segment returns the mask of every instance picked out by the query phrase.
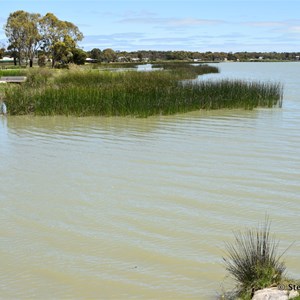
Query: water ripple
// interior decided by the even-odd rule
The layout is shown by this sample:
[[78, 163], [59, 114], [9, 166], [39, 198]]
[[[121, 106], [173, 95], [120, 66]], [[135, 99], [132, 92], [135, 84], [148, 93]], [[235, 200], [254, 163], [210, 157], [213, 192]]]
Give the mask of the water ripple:
[[[272, 221], [272, 227], [282, 242], [281, 246], [284, 250], [296, 237], [300, 229], [298, 219], [300, 164], [300, 114], [299, 89], [294, 81], [285, 79], [285, 103], [282, 109], [275, 109], [203, 111], [165, 117], [161, 116], [144, 119], [122, 118], [24, 117], [9, 117], [0, 121], [0, 160], [3, 179], [0, 196], [1, 210], [0, 228], [1, 238], [0, 251], [3, 263], [0, 278], [4, 298], [46, 298], [48, 294], [55, 298], [135, 298], [188, 299], [213, 298], [216, 288], [224, 278], [225, 271], [221, 263], [225, 241], [233, 240], [232, 230], [255, 225], [268, 213]], [[300, 259], [297, 249], [292, 247], [286, 260], [291, 274], [296, 274]], [[222, 64], [224, 70], [243, 68], [248, 72], [254, 65]]]

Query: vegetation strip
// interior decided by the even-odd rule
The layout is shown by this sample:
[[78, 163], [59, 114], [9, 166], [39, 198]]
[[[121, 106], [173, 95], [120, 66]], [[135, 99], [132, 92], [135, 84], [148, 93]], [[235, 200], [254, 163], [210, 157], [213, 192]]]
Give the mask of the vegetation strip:
[[[40, 115], [67, 115], [88, 116], [93, 115], [116, 116], [129, 116], [146, 117], [161, 114], [166, 115], [204, 109], [240, 108], [251, 109], [258, 107], [272, 107], [281, 103], [282, 95], [282, 88], [279, 84], [267, 83], [251, 83], [240, 81], [232, 81], [226, 80], [218, 82], [202, 81], [187, 81], [201, 74], [218, 72], [217, 68], [205, 65], [176, 64], [167, 66], [163, 71], [143, 72], [132, 71], [124, 72], [114, 72], [94, 70], [51, 70], [46, 68], [32, 69], [26, 73], [27, 81], [19, 86], [8, 86], [5, 90], [7, 107], [11, 115], [35, 114]], [[3, 70], [1, 76], [6, 76]]]

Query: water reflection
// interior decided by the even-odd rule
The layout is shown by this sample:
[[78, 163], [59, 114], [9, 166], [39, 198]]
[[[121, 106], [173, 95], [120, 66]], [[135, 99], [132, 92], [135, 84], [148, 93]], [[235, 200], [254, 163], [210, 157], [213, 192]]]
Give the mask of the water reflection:
[[218, 111], [202, 111], [194, 112], [172, 116], [157, 116], [146, 118], [118, 117], [85, 117], [83, 118], [58, 116], [52, 117], [36, 117], [32, 116], [18, 117], [9, 117], [8, 124], [5, 118], [4, 119], [9, 129], [11, 134], [21, 135], [21, 136], [33, 134], [37, 132], [42, 132], [46, 135], [48, 134], [52, 135], [58, 133], [72, 133], [81, 132], [83, 137], [85, 133], [89, 134], [106, 133], [121, 135], [125, 133], [140, 136], [147, 138], [149, 134], [165, 129], [165, 126], [175, 126], [179, 127], [183, 123], [187, 124], [212, 122], [220, 120], [225, 120], [242, 121], [245, 119], [255, 119], [259, 111], [231, 110], [220, 110]]
[[2, 115], [0, 115], [1, 129], [0, 133], [2, 138], [3, 137], [6, 135], [7, 131], [7, 117]]
[[5, 155], [7, 147], [8, 139], [8, 134], [7, 121], [7, 117], [2, 115], [0, 115], [0, 156], [1, 154], [0, 159], [2, 159], [2, 155]]

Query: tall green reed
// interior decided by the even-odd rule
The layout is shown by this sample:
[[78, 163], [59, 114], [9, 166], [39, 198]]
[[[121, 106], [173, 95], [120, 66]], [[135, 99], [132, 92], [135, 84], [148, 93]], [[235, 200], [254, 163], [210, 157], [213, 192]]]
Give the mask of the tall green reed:
[[182, 73], [173, 70], [169, 71], [139, 72], [134, 71], [122, 72], [114, 72], [94, 70], [77, 71], [63, 70], [58, 73], [52, 71], [47, 75], [33, 74], [32, 78], [27, 83], [20, 86], [6, 89], [6, 96], [10, 114], [24, 114], [33, 113], [41, 115], [73, 115], [84, 116], [91, 115], [124, 116], [129, 115], [143, 117], [160, 114], [164, 115], [203, 109], [239, 108], [252, 109], [259, 106], [264, 107], [271, 107], [281, 103], [282, 95], [282, 88], [279, 84], [263, 83], [249, 83], [241, 81], [222, 81], [218, 82], [202, 81], [193, 82], [189, 81], [182, 82], [181, 78], [191, 78], [191, 73], [182, 77]]

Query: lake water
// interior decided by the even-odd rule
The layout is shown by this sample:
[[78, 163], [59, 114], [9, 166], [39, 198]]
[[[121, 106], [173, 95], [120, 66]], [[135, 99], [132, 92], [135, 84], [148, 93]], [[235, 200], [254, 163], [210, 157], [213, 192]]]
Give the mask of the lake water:
[[300, 63], [220, 63], [221, 74], [203, 76], [200, 80], [211, 78], [239, 78], [281, 82], [284, 86], [283, 107], [270, 109], [203, 111], [164, 117], [158, 116], [145, 119], [93, 117], [82, 118], [68, 117], [0, 117], [0, 170], [1, 174], [0, 195], [0, 254], [1, 260], [0, 283], [0, 297], [6, 299], [56, 299], [69, 298], [126, 299], [214, 299], [219, 292], [232, 286], [222, 263], [225, 241], [233, 241], [233, 230], [256, 227], [268, 213], [272, 223], [271, 229], [280, 241], [279, 250], [284, 250], [295, 241], [284, 257], [290, 277], [300, 278], [300, 253], [299, 249], [300, 225]]

